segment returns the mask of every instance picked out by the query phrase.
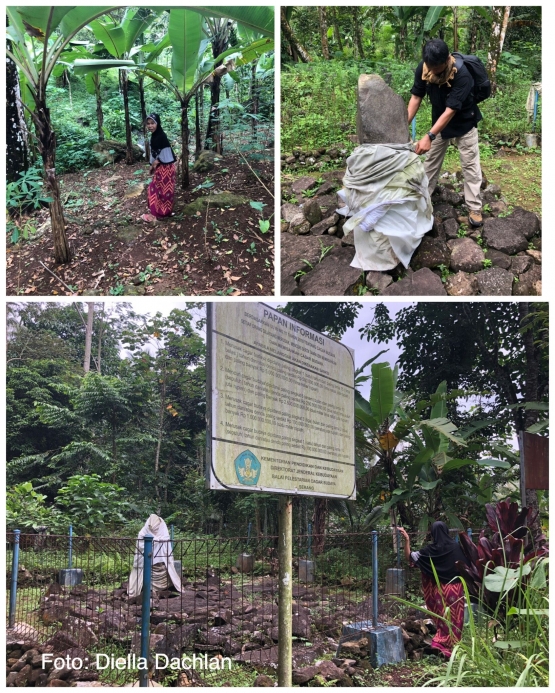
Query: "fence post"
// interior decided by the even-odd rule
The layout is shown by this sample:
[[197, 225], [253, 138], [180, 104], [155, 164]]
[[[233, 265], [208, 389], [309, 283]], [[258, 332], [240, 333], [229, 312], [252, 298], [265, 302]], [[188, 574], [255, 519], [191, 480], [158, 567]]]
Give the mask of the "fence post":
[[397, 547], [396, 545], [397, 551], [397, 568], [400, 569], [401, 567], [400, 543], [400, 537], [401, 537], [399, 529], [396, 526], [397, 543], [396, 541]]
[[19, 559], [20, 537], [21, 531], [17, 529], [18, 530], [14, 530], [14, 545], [12, 563], [11, 585], [10, 590], [9, 617], [9, 626], [14, 627], [16, 612], [17, 593], [18, 571]]
[[412, 130], [412, 140], [415, 141], [416, 139], [416, 115], [411, 122]]
[[375, 529], [372, 533], [372, 585], [373, 583], [372, 592], [372, 625], [375, 629], [377, 627], [378, 607], [378, 533]]
[[72, 524], [70, 524], [69, 527], [69, 546], [68, 565], [68, 569], [72, 570]]
[[467, 531], [467, 533], [470, 539], [472, 540], [472, 528], [468, 528]]
[[312, 547], [312, 523], [308, 523], [308, 552], [307, 550], [309, 560], [311, 559]]
[[139, 670], [140, 674], [140, 687], [148, 687], [149, 683], [148, 674], [149, 643], [150, 639], [150, 611], [151, 591], [153, 538], [152, 534], [144, 536], [143, 561], [142, 610], [141, 633], [140, 647], [141, 649], [140, 655], [142, 662], [146, 664], [145, 668]]

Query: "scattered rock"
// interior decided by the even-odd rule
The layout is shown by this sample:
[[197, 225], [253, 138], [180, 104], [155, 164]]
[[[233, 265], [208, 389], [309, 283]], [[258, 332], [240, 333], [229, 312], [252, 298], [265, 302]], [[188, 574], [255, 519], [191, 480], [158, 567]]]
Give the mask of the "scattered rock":
[[484, 253], [480, 246], [473, 240], [466, 237], [449, 240], [447, 244], [451, 252], [449, 266], [455, 272], [461, 271], [466, 272], [476, 272], [483, 269]]
[[381, 272], [375, 271], [368, 271], [366, 278], [366, 285], [371, 289], [376, 289], [379, 295], [383, 292], [383, 290], [393, 283], [393, 278], [389, 274]]
[[446, 239], [450, 240], [458, 238], [459, 224], [457, 220], [452, 218], [447, 218], [443, 223], [443, 227]]
[[529, 269], [533, 262], [532, 258], [527, 255], [520, 255], [512, 258], [512, 262], [510, 268], [512, 273], [516, 275], [521, 275]]
[[292, 682], [296, 685], [300, 685], [308, 682], [313, 679], [318, 672], [317, 666], [309, 666], [303, 668], [293, 669], [292, 674]]
[[311, 227], [310, 232], [313, 235], [321, 235], [328, 231], [333, 227], [334, 227], [339, 219], [339, 215], [335, 214], [328, 217]]
[[505, 296], [510, 296], [512, 293], [514, 276], [511, 273], [498, 267], [493, 267], [481, 271], [476, 274], [479, 290], [482, 295]]
[[513, 288], [513, 295], [518, 296], [542, 296], [542, 287], [541, 266], [534, 264], [531, 268], [519, 277], [519, 281], [514, 283]]
[[312, 200], [305, 202], [302, 209], [303, 214], [305, 218], [309, 223], [311, 227], [319, 223], [322, 219], [322, 212], [318, 203], [314, 198]]
[[448, 266], [450, 259], [450, 252], [446, 243], [439, 239], [434, 239], [428, 236], [424, 236], [419, 247], [413, 257], [410, 264], [413, 269], [417, 270], [426, 267], [431, 269], [443, 265]]
[[531, 257], [534, 261], [535, 263], [540, 264], [541, 264], [542, 259], [542, 255], [541, 251], [533, 249], [526, 249], [526, 254]]
[[318, 186], [317, 180], [314, 177], [304, 176], [294, 181], [291, 186], [291, 190], [293, 194], [300, 198], [303, 192], [311, 190]]
[[476, 277], [463, 271], [459, 271], [455, 274], [448, 277], [445, 283], [445, 287], [448, 295], [453, 296], [467, 296], [476, 295], [478, 291], [478, 283]]
[[222, 161], [222, 156], [210, 150], [203, 150], [195, 162], [192, 171], [195, 173], [206, 173], [214, 169], [217, 164]]
[[204, 212], [207, 206], [223, 209], [226, 207], [235, 207], [242, 204], [246, 204], [250, 201], [247, 197], [226, 192], [215, 193], [197, 198], [194, 202], [188, 204], [183, 207], [183, 214], [192, 215]]
[[492, 261], [493, 266], [499, 267], [503, 269], [507, 270], [511, 268], [512, 260], [510, 256], [506, 254], [496, 250], [492, 249], [488, 249], [484, 257]]
[[[92, 147], [94, 155], [100, 167], [109, 164], [113, 164], [126, 159], [127, 148], [125, 142], [119, 142], [115, 140], [104, 140], [104, 141], [96, 143]], [[144, 159], [144, 152], [136, 145], [132, 145], [133, 156], [133, 160], [137, 162]]]
[[523, 232], [523, 224], [509, 217], [504, 218], [495, 218], [485, 219], [483, 229], [482, 235], [488, 246], [510, 255], [513, 255], [520, 251], [526, 250], [529, 242]]
[[253, 687], [274, 687], [274, 681], [268, 676], [264, 674], [259, 674], [255, 679], [253, 683]]
[[446, 204], [437, 204], [433, 209], [433, 215], [441, 221], [451, 218], [457, 220], [457, 214], [452, 205]]
[[382, 295], [399, 296], [440, 296], [447, 295], [441, 279], [428, 268], [424, 268], [412, 273], [408, 274], [405, 278], [390, 285], [382, 293]]
[[354, 288], [361, 278], [361, 270], [351, 267], [350, 264], [354, 256], [354, 250], [350, 248], [335, 248], [311, 271], [300, 279], [299, 288], [303, 295], [318, 296], [338, 296], [351, 295]]
[[281, 206], [280, 214], [281, 212], [281, 219], [289, 223], [290, 222], [301, 213], [301, 209], [297, 206], [290, 203], [286, 203]]

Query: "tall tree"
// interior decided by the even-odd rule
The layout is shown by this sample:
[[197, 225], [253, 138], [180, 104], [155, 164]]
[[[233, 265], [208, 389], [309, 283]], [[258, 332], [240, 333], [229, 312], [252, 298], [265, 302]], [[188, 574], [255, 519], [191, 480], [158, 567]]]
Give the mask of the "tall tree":
[[6, 7], [10, 23], [7, 32], [13, 48], [7, 51], [7, 57], [14, 61], [26, 80], [26, 86], [34, 102], [34, 108], [28, 110], [37, 131], [38, 149], [43, 161], [45, 182], [52, 201], [49, 205], [54, 246], [54, 260], [59, 263], [68, 263], [71, 259], [71, 253], [66, 233], [60, 190], [55, 167], [56, 139], [46, 98], [46, 88], [59, 56], [75, 35], [97, 17], [109, 11], [110, 8], [27, 6], [29, 7]]
[[325, 60], [330, 60], [330, 55], [328, 43], [328, 36], [327, 13], [327, 8], [324, 6], [318, 6], [319, 19], [320, 39], [321, 41], [322, 53]]
[[83, 367], [85, 375], [90, 371], [90, 367], [92, 344], [92, 340], [94, 317], [94, 309], [95, 305], [92, 301], [86, 304], [88, 309], [85, 339], [85, 345], [84, 365]]
[[[15, 182], [28, 167], [28, 149], [27, 140], [28, 134], [23, 111], [19, 78], [15, 62], [8, 56], [6, 60], [6, 172], [8, 182]], [[11, 42], [7, 41], [8, 52], [13, 50]]]
[[491, 34], [488, 53], [487, 64], [487, 68], [492, 86], [492, 94], [494, 96], [497, 88], [496, 75], [498, 65], [501, 55], [510, 14], [511, 6], [492, 6], [492, 19]]
[[288, 43], [289, 52], [293, 61], [307, 63], [311, 61], [310, 55], [295, 35], [291, 26], [290, 21], [291, 14], [294, 8], [281, 6], [280, 10], [281, 26], [282, 34]]

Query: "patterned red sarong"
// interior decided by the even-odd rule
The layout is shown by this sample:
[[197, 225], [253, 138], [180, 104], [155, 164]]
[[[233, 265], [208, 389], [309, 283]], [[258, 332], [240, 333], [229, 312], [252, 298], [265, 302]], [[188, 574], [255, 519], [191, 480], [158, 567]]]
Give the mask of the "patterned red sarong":
[[440, 619], [433, 619], [437, 628], [437, 632], [432, 641], [431, 647], [437, 649], [447, 657], [451, 657], [452, 649], [461, 639], [464, 620], [465, 595], [462, 583], [441, 584], [439, 589], [434, 577], [428, 575], [422, 572], [422, 582], [426, 607], [439, 616], [445, 617], [445, 607], [449, 607], [449, 617], [450, 624]]
[[173, 209], [176, 179], [176, 166], [174, 162], [170, 164], [159, 164], [154, 173], [153, 178], [148, 188], [148, 203], [151, 214], [158, 218], [169, 216]]

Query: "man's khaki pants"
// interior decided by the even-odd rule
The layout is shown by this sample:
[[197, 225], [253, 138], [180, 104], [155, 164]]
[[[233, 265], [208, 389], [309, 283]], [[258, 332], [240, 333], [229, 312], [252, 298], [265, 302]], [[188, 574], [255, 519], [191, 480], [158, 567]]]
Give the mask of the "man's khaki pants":
[[442, 139], [440, 134], [432, 143], [425, 162], [425, 171], [429, 181], [429, 194], [432, 195], [437, 183], [447, 148], [452, 143], [459, 149], [460, 161], [464, 179], [464, 195], [466, 204], [470, 211], [480, 212], [482, 208], [480, 189], [482, 178], [478, 140], [478, 131], [476, 126], [466, 134], [460, 137], [451, 139]]

